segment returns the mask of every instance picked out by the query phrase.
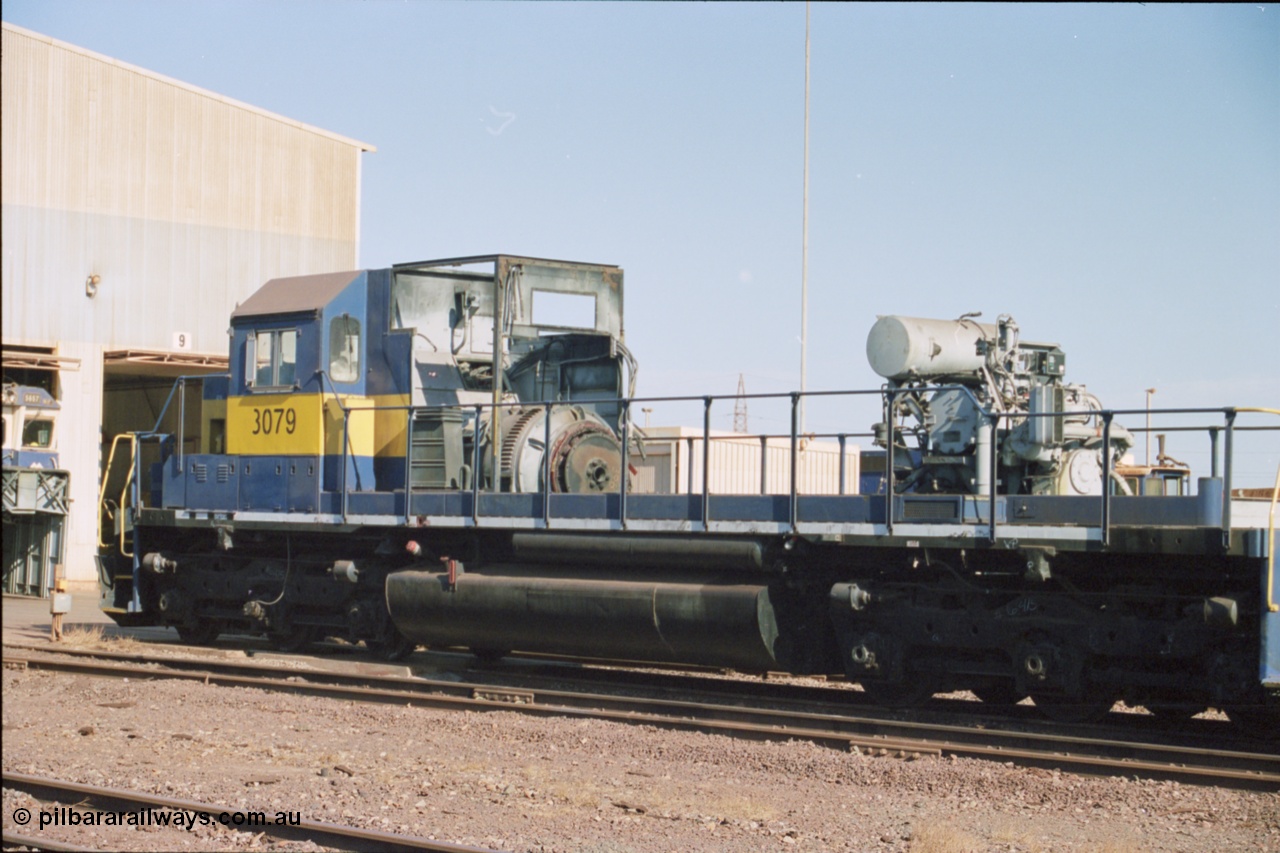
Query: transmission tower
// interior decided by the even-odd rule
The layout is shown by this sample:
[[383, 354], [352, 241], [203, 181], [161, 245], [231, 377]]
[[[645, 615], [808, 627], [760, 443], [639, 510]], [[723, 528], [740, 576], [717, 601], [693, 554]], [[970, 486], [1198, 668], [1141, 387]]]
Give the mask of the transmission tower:
[[739, 378], [737, 392], [737, 397], [734, 409], [734, 419], [733, 432], [745, 434], [749, 432], [748, 423], [748, 412], [747, 403], [745, 397], [745, 386], [743, 374], [740, 373]]

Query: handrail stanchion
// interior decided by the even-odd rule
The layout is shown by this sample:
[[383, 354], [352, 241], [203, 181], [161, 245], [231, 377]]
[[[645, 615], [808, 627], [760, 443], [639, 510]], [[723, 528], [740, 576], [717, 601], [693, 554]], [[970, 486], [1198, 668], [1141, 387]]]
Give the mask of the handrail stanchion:
[[885, 399], [884, 419], [887, 437], [886, 443], [885, 482], [886, 534], [892, 535], [893, 529], [893, 512], [894, 494], [896, 489], [895, 476], [896, 432], [894, 421], [894, 414], [896, 398], [896, 390], [892, 388], [885, 388]]
[[840, 432], [837, 436], [840, 456], [838, 478], [839, 476], [838, 494], [843, 496], [847, 493], [846, 486], [846, 434]]
[[706, 531], [709, 525], [709, 491], [710, 447], [710, 413], [712, 402], [712, 397], [704, 395], [703, 444], [703, 461], [702, 480], [701, 513], [702, 529]]
[[690, 436], [686, 438], [687, 454], [687, 483], [686, 492], [691, 496], [694, 492], [694, 437]]
[[404, 518], [406, 526], [411, 523], [413, 459], [412, 455], [413, 447], [413, 428], [415, 413], [415, 407], [411, 405], [407, 408], [406, 423], [405, 470], [405, 501]]
[[1280, 466], [1278, 466], [1276, 478], [1272, 493], [1268, 521], [1268, 551], [1267, 596], [1266, 605], [1268, 612], [1274, 613], [1280, 612], [1280, 603], [1275, 602], [1275, 581], [1276, 545], [1275, 538], [1277, 507], [1280, 503]]
[[551, 444], [551, 428], [552, 406], [551, 402], [545, 402], [544, 407], [544, 419], [542, 489], [542, 512], [544, 528], [549, 527], [551, 484], [552, 480], [551, 457], [552, 453]]
[[1105, 549], [1110, 545], [1111, 484], [1111, 430], [1114, 413], [1106, 410], [1102, 413], [1103, 425], [1103, 445], [1101, 501], [1101, 526], [1102, 544]]
[[178, 381], [180, 386], [179, 397], [179, 427], [178, 450], [178, 459], [179, 467], [181, 470], [184, 460], [185, 430], [185, 410], [186, 388], [186, 376], [181, 376]]
[[627, 499], [629, 472], [630, 468], [629, 453], [630, 426], [629, 421], [630, 401], [624, 400], [621, 405], [621, 418], [622, 430], [621, 441], [622, 445], [621, 472], [621, 481], [619, 500], [619, 519], [621, 528], [625, 530], [627, 525]]
[[121, 433], [114, 436], [111, 443], [107, 461], [101, 477], [101, 482], [97, 504], [98, 516], [97, 532], [98, 538], [98, 547], [104, 549], [111, 545], [103, 539], [103, 515], [106, 511], [105, 503], [109, 477], [112, 469], [115, 454], [120, 441], [129, 437], [129, 433]]
[[472, 520], [473, 526], [478, 525], [479, 511], [479, 499], [480, 483], [482, 479], [481, 458], [481, 428], [483, 413], [482, 406], [478, 405], [475, 408], [475, 418], [473, 430], [473, 454], [471, 479], [472, 493]]
[[761, 454], [759, 494], [763, 496], [768, 494], [767, 489], [767, 469], [768, 437], [765, 433], [760, 436], [760, 450]]
[[[1275, 538], [1277, 508], [1280, 503], [1280, 466], [1278, 466], [1274, 485], [1271, 494], [1267, 528], [1267, 544], [1266, 596], [1265, 607], [1269, 613], [1280, 613], [1280, 603], [1275, 602], [1275, 565], [1276, 561]], [[1232, 427], [1235, 413], [1239, 411], [1280, 415], [1280, 408], [1256, 407], [1247, 407], [1231, 411]], [[1224, 531], [1225, 547], [1229, 547], [1229, 525]], [[1230, 501], [1230, 493], [1228, 489], [1224, 494], [1226, 500]]]
[[789, 513], [789, 525], [792, 533], [796, 533], [798, 529], [798, 503], [797, 499], [798, 489], [798, 408], [801, 395], [794, 391], [791, 395], [790, 455]]
[[1233, 408], [1228, 408], [1225, 413], [1226, 417], [1224, 447], [1223, 474], [1222, 540], [1224, 548], [1229, 548], [1230, 541], [1232, 498], [1231, 499], [1234, 462], [1234, 427], [1237, 414], [1237, 410]]
[[1218, 434], [1221, 428], [1216, 426], [1211, 426], [1208, 430], [1210, 435], [1211, 449], [1210, 453], [1211, 457], [1211, 467], [1210, 476], [1216, 479], [1219, 475], [1218, 440]]
[[347, 480], [349, 424], [350, 410], [344, 407], [342, 410], [343, 414], [343, 431], [341, 461], [341, 483], [342, 487], [341, 508], [341, 519], [345, 524], [348, 513], [348, 484]]
[[131, 557], [135, 554], [126, 550], [126, 536], [133, 507], [130, 500], [135, 493], [133, 487], [139, 467], [139, 445], [137, 433], [128, 433], [130, 452], [128, 473], [120, 494], [120, 500], [118, 506], [120, 517], [119, 548], [123, 556]]
[[988, 416], [991, 422], [991, 444], [989, 468], [989, 489], [988, 502], [989, 524], [989, 538], [992, 545], [996, 542], [996, 523], [998, 484], [998, 461], [999, 455], [997, 451], [1000, 416], [998, 412], [992, 412]]
[[178, 377], [173, 384], [157, 418], [154, 427], [147, 434], [159, 434], [163, 421], [172, 402], [173, 397], [177, 390], [181, 381], [187, 377]]
[[134, 496], [133, 505], [128, 512], [122, 511], [120, 548], [123, 555], [132, 559], [131, 601], [129, 607], [134, 612], [142, 612], [141, 591], [141, 549], [136, 533], [132, 541], [133, 551], [125, 551], [126, 523], [136, 511], [140, 500], [140, 474], [141, 467], [139, 438], [137, 434], [131, 434], [132, 457], [130, 478], [132, 482], [131, 492]]

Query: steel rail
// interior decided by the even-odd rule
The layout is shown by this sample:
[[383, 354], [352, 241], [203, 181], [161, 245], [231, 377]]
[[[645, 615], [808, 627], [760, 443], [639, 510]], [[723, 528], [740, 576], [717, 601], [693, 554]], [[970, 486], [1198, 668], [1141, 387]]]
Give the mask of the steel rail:
[[170, 659], [151, 661], [167, 668], [28, 656], [5, 658], [5, 665], [99, 676], [144, 679], [170, 678], [356, 701], [471, 711], [506, 710], [541, 716], [585, 717], [671, 729], [705, 731], [767, 739], [802, 739], [876, 751], [966, 756], [1087, 772], [1280, 790], [1280, 755], [1175, 746], [1068, 735], [1008, 731], [905, 720], [741, 707], [709, 703], [416, 679]]
[[[658, 697], [677, 695], [730, 704], [808, 710], [839, 715], [895, 713], [872, 704], [866, 694], [854, 688], [843, 675], [797, 677], [785, 672], [737, 672], [724, 667], [521, 652], [513, 652], [503, 657], [513, 665], [474, 664], [442, 665], [431, 668], [457, 673], [470, 672], [487, 684], [513, 689], [566, 689], [566, 683], [576, 685], [575, 690], [639, 690]], [[345, 662], [362, 670], [358, 673], [323, 668], [301, 670], [336, 683], [367, 685], [389, 675], [395, 684], [405, 684], [395, 673], [410, 670], [411, 664], [369, 660], [361, 647], [337, 646], [322, 649], [304, 659]], [[958, 715], [965, 719], [981, 716], [983, 726], [993, 718], [1044, 729], [1061, 727], [1030, 706], [1002, 705], [936, 696], [922, 709], [925, 713]], [[5, 651], [21, 651], [139, 663], [165, 660], [180, 668], [200, 668], [210, 658], [157, 656], [83, 648], [63, 648], [51, 643], [10, 643], [4, 644]], [[259, 674], [276, 658], [296, 659], [284, 652], [263, 648], [262, 642], [247, 641], [235, 642], [224, 636], [215, 652], [240, 650], [267, 663], [248, 664], [218, 658], [209, 665], [220, 671]], [[1192, 728], [1178, 728], [1176, 735], [1215, 745], [1240, 735], [1227, 720], [1195, 720]], [[1112, 722], [1125, 721], [1131, 728], [1113, 726], [1112, 739], [1127, 740], [1149, 733], [1131, 726], [1155, 727], [1155, 717], [1122, 713], [1109, 716]], [[442, 656], [472, 662], [475, 656], [466, 648], [435, 648], [422, 651], [428, 659]], [[416, 685], [435, 683], [416, 675], [409, 683]], [[197, 657], [204, 650], [198, 648], [187, 653]], [[333, 652], [347, 652], [347, 657], [331, 657]], [[170, 648], [172, 644], [161, 641], [158, 648]]]
[[[507, 658], [523, 662], [519, 665], [503, 667], [459, 665], [436, 667], [457, 674], [471, 672], [464, 686], [453, 680], [441, 684], [418, 676], [403, 681], [408, 666], [350, 660], [360, 673], [329, 670], [303, 670], [318, 675], [314, 680], [368, 687], [386, 675], [392, 688], [409, 684], [411, 688], [468, 695], [491, 690], [503, 696], [509, 693], [529, 695], [567, 690], [623, 696], [674, 697], [706, 704], [823, 714], [866, 723], [865, 735], [883, 734], [878, 727], [883, 722], [892, 736], [903, 723], [900, 712], [877, 706], [840, 676], [824, 679], [824, 684], [786, 683], [787, 673], [739, 674], [728, 679], [724, 668], [593, 659], [514, 652]], [[1219, 763], [1230, 766], [1232, 754], [1259, 749], [1257, 737], [1248, 737], [1238, 724], [1222, 719], [1191, 719], [1173, 729], [1153, 716], [1114, 711], [1086, 732], [1095, 742], [1116, 741], [1126, 747], [1134, 744], [1170, 747], [1184, 750], [1207, 749], [1228, 757]], [[1073, 728], [1041, 717], [1036, 707], [992, 704], [936, 695], [925, 705], [910, 711], [912, 718], [955, 723], [961, 733], [983, 729], [1013, 737], [1013, 730], [1051, 736]], [[146, 655], [79, 649], [61, 649], [45, 644], [9, 644], [4, 648], [136, 662], [154, 660]], [[262, 666], [220, 660], [213, 665], [225, 672], [262, 673]], [[425, 654], [470, 660], [473, 656], [464, 650], [438, 649]], [[199, 661], [175, 659], [182, 668], [199, 668]], [[1268, 756], [1277, 750], [1269, 743], [1261, 746]], [[297, 675], [298, 670], [288, 669], [280, 674]]]
[[[319, 845], [354, 851], [437, 851], [441, 853], [494, 853], [489, 849], [382, 831], [346, 826], [302, 818], [298, 824], [285, 826], [271, 823], [250, 825], [218, 824], [232, 830], [257, 834], [262, 833], [278, 838], [299, 841], [311, 841]], [[158, 809], [215, 814], [254, 811], [251, 805], [232, 808], [198, 801], [166, 797], [141, 792], [85, 784], [26, 774], [4, 772], [2, 779], [3, 788], [23, 791], [41, 801], [62, 801], [79, 805], [90, 801], [100, 807], [113, 807], [125, 810]], [[69, 849], [52, 839], [33, 838], [19, 843], [32, 844], [41, 849]], [[6, 833], [5, 844], [11, 843]]]

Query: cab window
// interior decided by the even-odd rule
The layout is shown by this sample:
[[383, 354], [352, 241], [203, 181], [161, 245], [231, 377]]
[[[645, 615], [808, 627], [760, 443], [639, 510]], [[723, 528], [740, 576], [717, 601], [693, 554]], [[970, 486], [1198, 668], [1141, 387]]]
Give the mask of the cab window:
[[258, 331], [248, 339], [246, 356], [247, 382], [251, 387], [264, 388], [290, 387], [294, 384], [296, 376], [297, 330], [268, 330]]
[[335, 382], [348, 383], [358, 381], [360, 373], [360, 321], [346, 314], [333, 318], [330, 324], [329, 335], [329, 377]]
[[41, 418], [28, 420], [24, 426], [22, 446], [29, 447], [49, 448], [52, 444], [53, 424], [52, 420]]

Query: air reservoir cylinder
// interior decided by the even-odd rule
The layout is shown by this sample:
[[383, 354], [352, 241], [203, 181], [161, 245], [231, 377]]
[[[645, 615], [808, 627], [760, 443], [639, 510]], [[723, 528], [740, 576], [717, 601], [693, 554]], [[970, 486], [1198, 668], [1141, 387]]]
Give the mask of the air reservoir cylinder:
[[972, 319], [954, 320], [937, 320], [889, 315], [879, 317], [869, 332], [866, 347], [869, 364], [880, 376], [893, 380], [953, 376], [977, 375], [985, 363], [985, 357], [977, 352], [979, 339], [994, 340], [998, 333], [997, 326], [978, 323]]
[[388, 575], [386, 589], [389, 614], [400, 632], [415, 643], [658, 662], [679, 662], [760, 671], [784, 669], [774, 653], [779, 634], [768, 586], [748, 581], [742, 572], [677, 573], [656, 568], [612, 569], [606, 576], [600, 567], [551, 570], [545, 565], [505, 564], [466, 569], [451, 587], [445, 572], [405, 570]]

